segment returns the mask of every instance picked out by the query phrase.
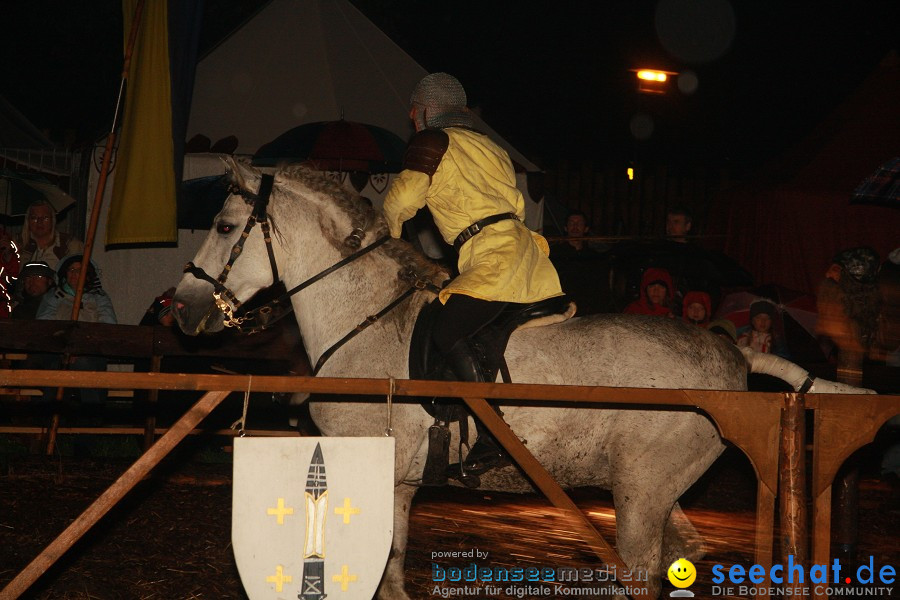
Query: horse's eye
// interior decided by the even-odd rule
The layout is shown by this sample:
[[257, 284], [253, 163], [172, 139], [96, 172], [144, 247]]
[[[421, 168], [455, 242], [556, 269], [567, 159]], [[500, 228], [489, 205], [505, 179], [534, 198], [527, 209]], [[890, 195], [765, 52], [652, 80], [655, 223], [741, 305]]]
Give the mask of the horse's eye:
[[218, 223], [217, 226], [217, 232], [220, 234], [228, 234], [232, 232], [234, 228], [234, 226], [230, 224], [226, 223]]

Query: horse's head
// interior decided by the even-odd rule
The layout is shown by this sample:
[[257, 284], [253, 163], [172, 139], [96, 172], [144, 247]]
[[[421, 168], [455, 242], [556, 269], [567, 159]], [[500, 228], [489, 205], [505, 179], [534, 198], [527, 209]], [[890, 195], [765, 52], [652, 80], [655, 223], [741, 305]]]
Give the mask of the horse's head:
[[212, 333], [221, 330], [225, 323], [225, 316], [251, 297], [259, 290], [275, 282], [263, 233], [268, 198], [262, 199], [261, 190], [263, 177], [257, 170], [229, 158], [234, 193], [228, 197], [221, 212], [215, 217], [208, 235], [193, 261], [189, 263], [173, 298], [173, 310], [177, 323], [186, 334], [195, 335], [202, 332]]

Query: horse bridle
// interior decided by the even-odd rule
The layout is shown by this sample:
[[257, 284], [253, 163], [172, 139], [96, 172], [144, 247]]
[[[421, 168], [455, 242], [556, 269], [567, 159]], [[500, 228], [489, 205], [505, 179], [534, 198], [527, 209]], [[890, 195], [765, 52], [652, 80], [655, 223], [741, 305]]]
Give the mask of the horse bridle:
[[[256, 195], [235, 185], [230, 191], [241, 196], [246, 202], [254, 206], [238, 241], [232, 247], [229, 258], [218, 277], [214, 279], [204, 270], [189, 261], [182, 271], [211, 284], [214, 289], [213, 296], [217, 308], [223, 314], [225, 326], [234, 328], [243, 333], [253, 333], [264, 330], [279, 319], [291, 312], [290, 297], [335, 271], [383, 245], [391, 238], [386, 234], [368, 246], [360, 249], [261, 306], [246, 312], [243, 317], [234, 314], [243, 305], [225, 284], [235, 261], [241, 254], [245, 243], [255, 225], [259, 223], [263, 234], [274, 282], [280, 279], [273, 249], [267, 208], [274, 182], [274, 175], [263, 174], [259, 190]], [[313, 371], [315, 375], [323, 364], [337, 349], [378, 320], [416, 291], [427, 289], [435, 293], [439, 291], [438, 287], [411, 271], [399, 273], [400, 278], [412, 282], [407, 290], [377, 313], [368, 317], [322, 354]], [[344, 244], [359, 248], [365, 233], [362, 229], [352, 229]]]
[[[209, 283], [214, 287], [213, 295], [216, 306], [225, 318], [225, 327], [239, 327], [248, 317], [237, 317], [233, 314], [243, 304], [225, 284], [234, 263], [241, 254], [245, 243], [255, 225], [259, 223], [264, 236], [274, 283], [279, 281], [278, 269], [272, 245], [267, 208], [274, 182], [274, 176], [263, 174], [258, 193], [254, 194], [232, 185], [231, 192], [242, 196], [246, 202], [252, 203], [253, 209], [238, 240], [231, 249], [229, 258], [218, 277], [214, 279], [204, 270], [189, 260], [182, 271]], [[262, 313], [268, 315], [273, 308], [270, 304], [274, 304], [278, 299], [259, 308], [267, 308]]]

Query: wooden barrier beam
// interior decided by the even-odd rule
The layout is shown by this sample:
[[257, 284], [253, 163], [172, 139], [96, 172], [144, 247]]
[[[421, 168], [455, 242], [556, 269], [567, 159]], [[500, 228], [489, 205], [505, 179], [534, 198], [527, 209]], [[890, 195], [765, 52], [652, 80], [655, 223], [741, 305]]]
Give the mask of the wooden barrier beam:
[[[98, 427], [58, 427], [58, 433], [62, 435], [72, 434], [111, 435], [141, 435], [145, 433], [145, 428], [131, 427]], [[301, 435], [294, 429], [274, 429], [270, 430], [256, 429], [248, 429], [243, 431], [247, 436], [264, 437], [288, 437]], [[42, 435], [46, 428], [34, 426], [0, 426], [0, 434]], [[191, 435], [207, 435], [229, 437], [235, 437], [240, 435], [240, 431], [229, 429], [207, 429], [197, 428], [188, 433]], [[170, 428], [156, 428], [153, 432], [157, 435], [163, 435], [168, 432]]]
[[[618, 573], [627, 573], [629, 569], [616, 552], [604, 539], [584, 514], [534, 456], [523, 444], [507, 424], [484, 399], [463, 397], [463, 400], [472, 411], [486, 426], [532, 481], [550, 501], [555, 506], [563, 510], [576, 530], [580, 532], [584, 540], [606, 565], [613, 565]], [[649, 594], [633, 594], [633, 598], [651, 600]]]

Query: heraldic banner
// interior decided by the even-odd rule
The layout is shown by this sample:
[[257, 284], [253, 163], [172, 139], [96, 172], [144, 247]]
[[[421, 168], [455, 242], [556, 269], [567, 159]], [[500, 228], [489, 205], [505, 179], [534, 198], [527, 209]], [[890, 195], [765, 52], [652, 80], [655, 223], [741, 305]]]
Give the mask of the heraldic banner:
[[374, 596], [389, 555], [393, 531], [394, 439], [390, 437], [367, 438], [293, 437], [289, 438], [238, 438], [234, 440], [232, 540], [236, 562], [246, 593], [251, 600], [321, 600], [327, 596], [330, 600], [369, 600]]

